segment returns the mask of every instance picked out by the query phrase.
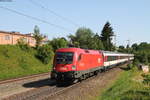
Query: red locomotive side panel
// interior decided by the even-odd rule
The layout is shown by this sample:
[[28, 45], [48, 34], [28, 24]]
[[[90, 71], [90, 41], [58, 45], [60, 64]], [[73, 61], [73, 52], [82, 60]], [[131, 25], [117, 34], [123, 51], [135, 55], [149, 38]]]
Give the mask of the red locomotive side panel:
[[97, 53], [86, 53], [81, 55], [81, 60], [78, 61], [77, 66], [77, 71], [87, 70], [92, 69], [98, 67], [102, 67], [103, 65], [103, 60], [102, 53], [101, 55], [98, 51]]

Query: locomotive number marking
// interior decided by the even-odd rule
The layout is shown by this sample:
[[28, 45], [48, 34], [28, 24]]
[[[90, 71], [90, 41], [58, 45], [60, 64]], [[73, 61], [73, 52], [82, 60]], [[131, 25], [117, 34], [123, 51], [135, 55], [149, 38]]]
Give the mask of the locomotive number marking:
[[84, 66], [84, 63], [80, 63], [80, 66]]

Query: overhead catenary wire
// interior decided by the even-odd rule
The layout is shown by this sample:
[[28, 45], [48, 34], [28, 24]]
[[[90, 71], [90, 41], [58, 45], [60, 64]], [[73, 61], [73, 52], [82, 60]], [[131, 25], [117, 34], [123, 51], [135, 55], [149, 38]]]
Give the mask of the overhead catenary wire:
[[28, 18], [34, 20], [44, 23], [57, 28], [65, 30], [70, 32], [71, 31], [72, 33], [72, 30], [71, 30], [59, 25], [51, 23], [42, 19], [29, 15], [23, 13], [9, 8], [2, 6], [0, 6], [1, 9], [5, 9], [6, 10], [17, 14]]
[[34, 1], [35, 0], [29, 0], [31, 3], [38, 7], [40, 7], [45, 10], [54, 15], [67, 22], [72, 24], [73, 25], [77, 27], [79, 27], [79, 25], [73, 21], [55, 12], [50, 9], [39, 3]]

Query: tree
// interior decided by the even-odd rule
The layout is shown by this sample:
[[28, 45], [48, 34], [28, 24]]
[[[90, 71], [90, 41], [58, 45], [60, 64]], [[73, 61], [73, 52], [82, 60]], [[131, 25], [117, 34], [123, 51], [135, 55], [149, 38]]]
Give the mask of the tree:
[[141, 62], [145, 64], [148, 64], [148, 54], [145, 52], [143, 52], [141, 56], [142, 56]]
[[79, 45], [81, 48], [88, 49], [90, 48], [90, 44], [89, 46], [90, 41], [94, 34], [89, 28], [79, 28], [75, 34], [76, 43], [79, 43]]
[[93, 31], [88, 28], [80, 27], [82, 28], [80, 28], [76, 31], [75, 35], [69, 35], [68, 37], [70, 38], [71, 46], [73, 45], [75, 47], [86, 49], [93, 49], [98, 50], [103, 49], [103, 45], [101, 39], [100, 41], [100, 36], [97, 34], [95, 34], [92, 32]]
[[92, 37], [89, 43], [89, 49], [102, 50], [103, 50], [104, 46], [103, 48], [103, 44], [101, 40], [100, 41], [100, 36], [97, 34], [95, 34], [94, 37]]
[[118, 52], [126, 52], [125, 48], [122, 44], [121, 46], [119, 46]]
[[50, 63], [54, 54], [52, 50], [52, 49], [51, 45], [45, 44], [47, 45], [43, 45], [39, 47], [38, 46], [36, 57], [37, 55], [37, 59], [38, 58], [45, 64], [46, 64]]
[[88, 49], [92, 46], [88, 44], [91, 42], [91, 39], [94, 35], [94, 33], [88, 28], [81, 27], [83, 28], [79, 28], [76, 32], [75, 35], [72, 35], [68, 36], [70, 39], [72, 43], [75, 47], [80, 47], [81, 48]]
[[40, 30], [38, 26], [36, 25], [34, 28], [33, 38], [34, 37], [36, 41], [36, 48], [38, 48], [41, 44], [41, 43], [44, 38], [44, 37], [41, 33], [40, 35]]
[[68, 47], [68, 41], [64, 38], [55, 38], [49, 42], [49, 46], [50, 44], [53, 48], [54, 53], [56, 50], [60, 48], [64, 48]]
[[110, 24], [111, 23], [107, 22], [106, 23], [103, 28], [101, 34], [101, 39], [103, 43], [105, 50], [107, 50], [111, 51], [113, 48], [112, 38], [114, 35], [113, 29]]
[[149, 44], [146, 42], [141, 42], [138, 47], [138, 50], [144, 50], [149, 51], [150, 49], [150, 44]]
[[146, 42], [141, 42], [139, 45], [136, 43], [131, 46], [132, 52], [133, 53], [134, 53], [135, 58], [134, 62], [138, 62], [144, 64], [150, 64], [150, 44]]
[[137, 43], [133, 43], [135, 44], [132, 44], [131, 49], [132, 49], [132, 53], [136, 52], [138, 50], [138, 46]]
[[129, 53], [131, 51], [130, 48], [129, 44], [127, 44], [126, 49], [127, 53]]

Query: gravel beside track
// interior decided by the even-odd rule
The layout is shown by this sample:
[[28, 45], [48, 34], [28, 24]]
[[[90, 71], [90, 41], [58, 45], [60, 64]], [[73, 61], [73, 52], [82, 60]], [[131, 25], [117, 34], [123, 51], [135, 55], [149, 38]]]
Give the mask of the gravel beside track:
[[42, 100], [91, 100], [91, 99], [93, 100], [93, 97], [95, 97], [99, 96], [103, 89], [107, 87], [113, 80], [116, 80], [122, 70], [119, 68], [112, 68], [114, 69], [110, 69], [110, 70], [103, 73], [101, 73], [97, 76], [87, 80], [83, 81], [79, 84], [76, 85], [76, 86], [69, 89], [67, 89], [61, 93], [54, 96], [50, 96]]
[[[39, 85], [42, 84], [46, 85], [48, 82], [45, 82], [49, 80], [49, 75], [51, 74], [47, 73], [42, 73], [44, 74], [39, 74], [25, 77], [14, 79], [7, 80], [1, 81], [0, 82], [0, 100], [3, 98], [10, 97], [8, 96], [14, 95], [19, 93], [28, 91], [34, 89], [41, 86]], [[33, 84], [36, 86], [38, 87], [28, 87], [22, 86], [27, 83], [31, 83], [32, 82], [37, 82], [37, 84]]]

